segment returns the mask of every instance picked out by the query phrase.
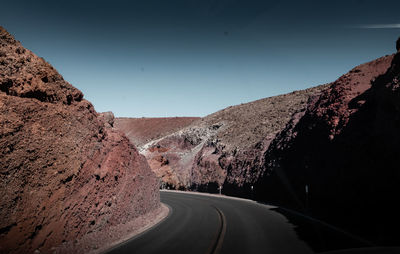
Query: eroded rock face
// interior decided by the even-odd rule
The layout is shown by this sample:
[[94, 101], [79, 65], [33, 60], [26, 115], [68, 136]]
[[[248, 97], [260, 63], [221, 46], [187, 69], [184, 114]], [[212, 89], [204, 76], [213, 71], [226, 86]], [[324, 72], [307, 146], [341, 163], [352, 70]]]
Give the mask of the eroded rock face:
[[0, 219], [0, 253], [32, 253], [36, 250], [45, 253], [54, 251], [57, 246], [72, 244], [89, 234], [111, 234], [121, 225], [159, 207], [158, 182], [145, 160], [123, 134], [113, 128], [113, 117], [110, 113], [100, 116], [89, 102], [83, 99], [83, 94], [63, 79], [52, 66], [26, 49], [5, 30], [0, 27]]
[[[381, 244], [399, 244], [397, 229], [400, 224], [398, 207], [400, 188], [400, 173], [399, 169], [400, 159], [399, 145], [400, 141], [400, 92], [399, 79], [400, 53], [393, 56], [383, 57], [355, 68], [330, 85], [319, 97], [309, 102], [305, 114], [294, 119], [274, 140], [265, 156], [268, 173], [258, 184], [259, 198], [265, 200], [309, 212], [315, 216]], [[309, 195], [304, 191], [307, 184]]]

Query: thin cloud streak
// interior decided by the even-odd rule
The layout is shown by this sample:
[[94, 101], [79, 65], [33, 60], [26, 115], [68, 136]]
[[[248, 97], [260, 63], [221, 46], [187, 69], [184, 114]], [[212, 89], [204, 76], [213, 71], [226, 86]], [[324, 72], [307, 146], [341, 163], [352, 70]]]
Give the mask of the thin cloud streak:
[[359, 27], [359, 28], [368, 29], [396, 29], [400, 28], [400, 24], [373, 24], [369, 25], [364, 25]]

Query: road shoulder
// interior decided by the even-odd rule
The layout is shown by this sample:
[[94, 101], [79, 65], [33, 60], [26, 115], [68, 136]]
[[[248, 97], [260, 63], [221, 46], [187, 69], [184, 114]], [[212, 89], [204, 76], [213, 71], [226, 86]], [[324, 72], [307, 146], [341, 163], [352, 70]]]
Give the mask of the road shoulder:
[[168, 205], [161, 203], [161, 205], [156, 209], [136, 218], [133, 220], [127, 223], [111, 227], [105, 232], [100, 231], [91, 233], [74, 243], [66, 243], [54, 249], [54, 253], [85, 253], [92, 254], [105, 253], [143, 234], [154, 227], [155, 227], [166, 219], [172, 211], [170, 209]]
[[[165, 220], [169, 216], [172, 211], [168, 205], [161, 203], [160, 208], [155, 211], [146, 214], [138, 218], [131, 222], [127, 225], [124, 225], [125, 231], [129, 230], [131, 232], [126, 232], [122, 237], [108, 245], [98, 250], [94, 250], [89, 254], [106, 253], [128, 241], [132, 240], [147, 232], [149, 230], [155, 227]], [[131, 231], [130, 228], [135, 228], [135, 230]]]

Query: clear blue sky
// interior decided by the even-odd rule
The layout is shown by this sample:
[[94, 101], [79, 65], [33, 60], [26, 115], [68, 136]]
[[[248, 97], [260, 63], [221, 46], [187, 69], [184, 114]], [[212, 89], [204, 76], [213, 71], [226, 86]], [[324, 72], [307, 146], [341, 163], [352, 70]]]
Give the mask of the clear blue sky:
[[203, 116], [229, 106], [310, 87], [333, 81], [354, 66], [387, 54], [394, 53], [395, 41], [400, 34], [400, 1], [365, 1], [359, 0], [337, 1], [269, 1], [229, 0], [91, 1], [2, 1], [0, 23], [29, 49], [47, 60], [63, 75], [65, 79], [84, 92], [85, 98], [91, 101], [99, 112], [112, 110], [116, 116], [143, 117], [166, 116]]

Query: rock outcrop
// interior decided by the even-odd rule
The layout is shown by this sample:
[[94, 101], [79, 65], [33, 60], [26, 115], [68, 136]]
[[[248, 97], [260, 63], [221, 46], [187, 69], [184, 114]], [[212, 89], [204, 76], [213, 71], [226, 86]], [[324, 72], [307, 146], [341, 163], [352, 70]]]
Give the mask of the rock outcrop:
[[339, 226], [373, 241], [378, 244], [399, 244], [397, 230], [400, 225], [398, 204], [400, 200], [400, 173], [399, 169], [400, 159], [399, 145], [400, 141], [399, 129], [400, 125], [400, 52], [395, 55], [383, 57], [355, 68], [335, 81], [317, 98], [310, 101], [305, 112], [295, 116], [282, 132], [278, 134], [265, 155], [265, 167], [267, 172], [256, 186], [259, 199], [302, 210], [326, 221]]
[[125, 224], [149, 212], [159, 208], [158, 181], [150, 169], [145, 159], [123, 134], [113, 128], [113, 115], [109, 113], [101, 115], [96, 112], [91, 103], [85, 100], [81, 92], [63, 79], [51, 65], [23, 47], [4, 29], [0, 26], [0, 226], [0, 253], [31, 253], [35, 252], [47, 253], [56, 251], [62, 246], [67, 253], [70, 247], [78, 244], [89, 235], [101, 240], [81, 245], [80, 252], [86, 252], [94, 246], [99, 248], [115, 240], [112, 236], [121, 230]]

